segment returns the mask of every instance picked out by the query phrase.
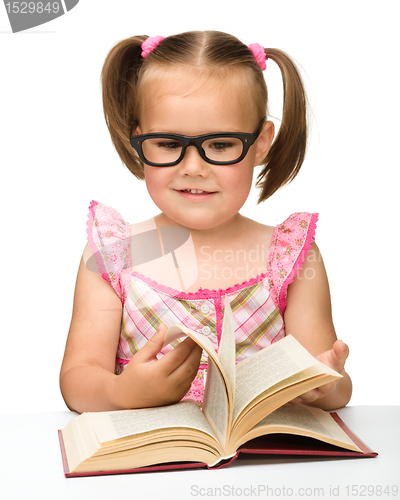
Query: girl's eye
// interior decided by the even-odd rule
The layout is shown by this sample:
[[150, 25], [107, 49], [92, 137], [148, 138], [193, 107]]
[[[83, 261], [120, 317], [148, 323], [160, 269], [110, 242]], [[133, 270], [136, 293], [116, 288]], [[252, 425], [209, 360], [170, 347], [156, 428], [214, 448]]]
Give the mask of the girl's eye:
[[223, 152], [227, 150], [228, 149], [233, 147], [233, 145], [231, 142], [219, 141], [214, 141], [208, 146], [217, 152]]
[[157, 143], [158, 148], [163, 149], [170, 151], [174, 151], [177, 149], [181, 148], [181, 145], [179, 141], [161, 141]]

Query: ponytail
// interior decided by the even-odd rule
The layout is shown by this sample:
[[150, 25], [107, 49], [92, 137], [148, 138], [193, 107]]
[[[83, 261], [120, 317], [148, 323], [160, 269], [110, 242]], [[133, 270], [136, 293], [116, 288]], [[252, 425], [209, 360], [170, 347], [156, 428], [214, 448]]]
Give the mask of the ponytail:
[[114, 46], [108, 54], [103, 66], [101, 74], [102, 96], [105, 120], [113, 143], [122, 161], [137, 178], [144, 179], [144, 173], [140, 162], [135, 155], [129, 141], [131, 125], [136, 120], [135, 113], [135, 105], [138, 74], [143, 62], [141, 54], [141, 44], [146, 40], [148, 36], [135, 36], [121, 41]]
[[262, 164], [264, 167], [257, 177], [256, 187], [262, 188], [257, 203], [264, 201], [277, 191], [280, 187], [292, 181], [298, 173], [304, 160], [307, 142], [307, 100], [302, 79], [296, 67], [288, 55], [277, 49], [264, 49], [269, 60], [273, 60], [279, 66], [283, 81], [283, 111], [282, 120], [279, 132]]

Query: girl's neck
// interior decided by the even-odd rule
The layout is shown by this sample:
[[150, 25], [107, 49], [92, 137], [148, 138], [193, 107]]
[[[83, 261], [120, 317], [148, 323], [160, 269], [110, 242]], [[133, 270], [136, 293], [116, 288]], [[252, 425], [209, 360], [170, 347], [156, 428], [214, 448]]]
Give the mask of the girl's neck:
[[[201, 245], [206, 244], [210, 246], [229, 246], [230, 242], [237, 240], [239, 235], [243, 235], [249, 228], [249, 223], [252, 221], [238, 213], [234, 217], [220, 225], [211, 228], [199, 229], [188, 227], [195, 245]], [[179, 225], [174, 221], [167, 217], [163, 212], [154, 217], [157, 227], [164, 226], [175, 226]]]

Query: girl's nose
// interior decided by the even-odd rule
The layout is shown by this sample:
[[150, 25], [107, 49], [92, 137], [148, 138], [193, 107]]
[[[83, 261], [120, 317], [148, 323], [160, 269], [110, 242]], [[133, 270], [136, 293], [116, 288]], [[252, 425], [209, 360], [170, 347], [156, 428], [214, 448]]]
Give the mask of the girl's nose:
[[207, 176], [210, 170], [210, 166], [200, 155], [196, 147], [192, 146], [188, 146], [186, 150], [185, 154], [182, 160], [179, 165], [181, 174], [198, 175]]

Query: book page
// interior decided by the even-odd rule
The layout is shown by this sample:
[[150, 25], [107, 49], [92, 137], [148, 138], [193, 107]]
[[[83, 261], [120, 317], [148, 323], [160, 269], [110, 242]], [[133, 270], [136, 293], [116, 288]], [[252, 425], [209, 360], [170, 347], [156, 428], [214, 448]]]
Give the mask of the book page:
[[96, 412], [84, 413], [85, 417], [89, 419], [94, 430], [100, 442], [103, 443], [116, 440], [124, 437], [138, 435], [143, 433], [160, 429], [185, 427], [202, 431], [215, 438], [215, 435], [198, 405], [192, 400], [186, 400], [179, 403], [167, 406], [151, 408], [105, 412]]
[[236, 354], [235, 335], [235, 324], [229, 300], [227, 296], [225, 298], [225, 308], [222, 326], [222, 330], [220, 343], [218, 352], [218, 356], [225, 373], [226, 378], [231, 391], [232, 396], [235, 394], [235, 380], [236, 376], [235, 363]]
[[220, 444], [224, 447], [226, 438], [229, 414], [228, 413], [228, 402], [226, 389], [222, 378], [218, 370], [210, 360], [209, 363], [207, 373], [207, 381], [205, 387], [203, 406], [203, 413], [213, 429]]
[[236, 386], [233, 419], [235, 420], [242, 410], [254, 399], [260, 394], [277, 383], [319, 362], [293, 337], [289, 334], [288, 336], [240, 362], [236, 366]]
[[233, 409], [233, 397], [234, 393], [236, 372], [235, 367], [235, 325], [230, 303], [228, 297], [225, 297], [225, 309], [222, 324], [222, 328], [221, 339], [218, 352], [218, 358], [224, 371], [225, 380], [222, 379], [221, 375], [213, 363], [211, 359], [209, 359], [203, 406], [203, 412], [215, 432], [220, 443], [225, 447], [227, 438], [227, 430], [231, 424]]
[[306, 431], [307, 434], [316, 434], [328, 438], [330, 442], [335, 441], [356, 447], [359, 450], [357, 446], [338, 424], [334, 420], [329, 413], [317, 408], [310, 407], [303, 405], [289, 405], [279, 408], [263, 419], [259, 423], [253, 427], [252, 431], [261, 427], [272, 426], [276, 426], [280, 428], [287, 427], [287, 432], [294, 428]]

